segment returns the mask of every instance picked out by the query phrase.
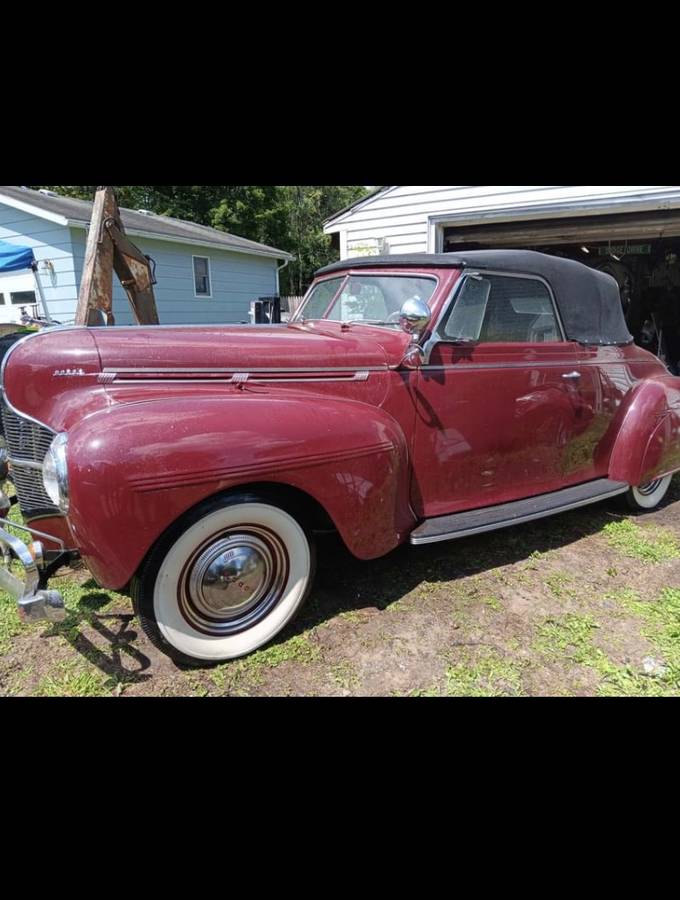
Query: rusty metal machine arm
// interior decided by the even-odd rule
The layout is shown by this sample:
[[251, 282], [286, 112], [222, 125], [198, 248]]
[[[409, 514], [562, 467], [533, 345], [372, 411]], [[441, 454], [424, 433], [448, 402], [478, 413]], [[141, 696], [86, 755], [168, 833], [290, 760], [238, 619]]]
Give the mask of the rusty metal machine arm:
[[103, 313], [107, 325], [115, 325], [112, 306], [113, 270], [117, 275], [128, 297], [136, 323], [142, 325], [159, 324], [158, 315], [153, 287], [156, 282], [149, 260], [127, 237], [121, 219], [115, 194], [111, 187], [102, 187], [97, 190], [88, 238], [85, 261], [79, 295], [75, 321], [76, 325], [100, 325]]
[[113, 217], [105, 221], [104, 226], [114, 244], [113, 266], [116, 274], [126, 292], [134, 314], [138, 324], [159, 324], [153, 286], [156, 282], [151, 266], [149, 258], [141, 253], [137, 247], [131, 243]]

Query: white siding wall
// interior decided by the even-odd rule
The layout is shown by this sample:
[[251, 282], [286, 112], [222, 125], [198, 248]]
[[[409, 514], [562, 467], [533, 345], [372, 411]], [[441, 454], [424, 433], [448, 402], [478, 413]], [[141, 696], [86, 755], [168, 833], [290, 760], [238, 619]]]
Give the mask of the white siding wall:
[[68, 321], [74, 318], [78, 291], [74, 267], [70, 234], [68, 228], [5, 205], [0, 202], [0, 239], [17, 245], [32, 247], [37, 261], [50, 260], [54, 268], [48, 270], [39, 264], [39, 277], [51, 315], [59, 321]]
[[[141, 252], [152, 257], [155, 262], [157, 283], [154, 288], [161, 324], [206, 324], [247, 322], [251, 301], [261, 296], [270, 296], [276, 293], [276, 273], [278, 262], [273, 259], [196, 246], [132, 236], [131, 239]], [[212, 298], [195, 298], [192, 255], [207, 256], [210, 260]], [[133, 324], [129, 303], [123, 288], [114, 275], [114, 313], [117, 325]], [[85, 230], [75, 228], [71, 231], [76, 274], [79, 283], [84, 263], [86, 238]]]
[[666, 208], [678, 205], [678, 186], [394, 186], [339, 216], [325, 227], [326, 233], [339, 232], [341, 258], [367, 254], [433, 252], [437, 250], [435, 235], [437, 227], [447, 218], [453, 223], [530, 219], [553, 215], [578, 215], [599, 209], [624, 213], [629, 208]]

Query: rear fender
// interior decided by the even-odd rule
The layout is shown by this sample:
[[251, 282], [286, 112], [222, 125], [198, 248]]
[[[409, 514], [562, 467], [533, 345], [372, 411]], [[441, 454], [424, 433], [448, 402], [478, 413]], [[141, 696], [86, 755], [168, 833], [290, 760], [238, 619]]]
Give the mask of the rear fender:
[[119, 588], [126, 584], [158, 537], [185, 512], [211, 495], [249, 483], [272, 482], [289, 485], [308, 494], [326, 510], [352, 554], [367, 560], [385, 554], [402, 541], [415, 522], [408, 499], [408, 455], [405, 437], [395, 420], [379, 408], [354, 401], [289, 394], [285, 396], [235, 391], [227, 396], [145, 401], [121, 405], [91, 415], [69, 431], [68, 460], [71, 497], [69, 522], [87, 564], [102, 587]]
[[624, 407], [616, 417], [619, 423], [610, 458], [609, 477], [617, 481], [623, 481], [635, 486], [646, 483], [658, 477], [680, 470], [680, 378], [668, 375], [646, 380], [631, 390], [624, 401]]

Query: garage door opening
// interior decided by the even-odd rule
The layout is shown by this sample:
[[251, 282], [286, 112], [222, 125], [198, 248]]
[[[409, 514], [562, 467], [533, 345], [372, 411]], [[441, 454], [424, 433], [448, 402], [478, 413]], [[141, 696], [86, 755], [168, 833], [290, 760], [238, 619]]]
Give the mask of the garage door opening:
[[445, 252], [479, 249], [523, 248], [574, 259], [610, 274], [618, 282], [622, 305], [629, 329], [638, 345], [658, 355], [674, 374], [680, 374], [680, 210], [669, 210], [660, 212], [551, 219], [471, 226], [442, 226], [442, 245]]

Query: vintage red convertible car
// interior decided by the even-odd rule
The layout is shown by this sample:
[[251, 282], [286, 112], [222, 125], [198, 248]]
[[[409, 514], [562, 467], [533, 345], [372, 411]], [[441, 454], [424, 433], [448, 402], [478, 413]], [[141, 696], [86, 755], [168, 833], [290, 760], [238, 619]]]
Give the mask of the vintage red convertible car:
[[455, 254], [350, 259], [321, 269], [293, 321], [273, 326], [55, 328], [16, 343], [3, 361], [2, 417], [14, 484], [26, 523], [27, 543], [0, 530], [5, 559], [20, 559], [26, 577], [0, 568], [0, 586], [16, 595], [24, 618], [61, 617], [64, 603], [47, 579], [71, 554], [80, 554], [101, 587], [130, 591], [140, 621], [153, 641], [176, 660], [196, 665], [244, 655], [268, 642], [293, 618], [310, 590], [314, 571], [314, 533], [333, 527], [356, 557], [374, 559], [406, 541], [417, 544], [456, 538], [535, 519], [621, 494], [642, 510], [656, 506], [666, 494], [672, 473], [680, 469], [680, 383], [657, 358], [634, 345], [625, 325], [616, 281], [579, 263], [525, 251], [483, 251]]

